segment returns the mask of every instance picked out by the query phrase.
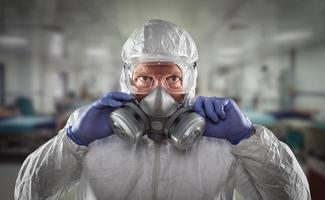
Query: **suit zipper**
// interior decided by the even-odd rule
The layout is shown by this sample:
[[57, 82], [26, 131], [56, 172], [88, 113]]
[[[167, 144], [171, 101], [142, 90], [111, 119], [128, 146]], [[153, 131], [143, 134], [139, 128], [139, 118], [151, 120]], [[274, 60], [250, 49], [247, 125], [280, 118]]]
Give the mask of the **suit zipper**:
[[157, 199], [158, 191], [159, 172], [160, 170], [160, 144], [156, 143], [155, 144], [154, 160], [153, 177], [152, 181], [153, 189], [153, 198], [151, 199], [155, 200]]

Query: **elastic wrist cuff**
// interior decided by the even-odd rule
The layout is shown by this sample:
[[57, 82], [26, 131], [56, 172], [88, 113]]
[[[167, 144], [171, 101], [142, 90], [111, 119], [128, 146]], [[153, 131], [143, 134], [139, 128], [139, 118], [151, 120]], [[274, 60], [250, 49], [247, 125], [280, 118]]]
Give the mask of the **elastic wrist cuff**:
[[237, 135], [237, 137], [230, 141], [233, 145], [236, 145], [242, 140], [250, 137], [252, 132], [254, 129], [254, 128], [252, 125], [250, 128], [244, 131]]
[[71, 126], [66, 129], [67, 135], [70, 139], [76, 143], [76, 144], [84, 146], [88, 146], [88, 144], [84, 142], [83, 142], [78, 138], [75, 136], [71, 130], [72, 126]]

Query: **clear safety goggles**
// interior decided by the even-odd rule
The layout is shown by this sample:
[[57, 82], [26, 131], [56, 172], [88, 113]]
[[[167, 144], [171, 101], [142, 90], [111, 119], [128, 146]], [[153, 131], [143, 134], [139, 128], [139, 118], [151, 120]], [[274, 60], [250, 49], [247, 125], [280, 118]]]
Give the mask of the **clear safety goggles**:
[[170, 74], [171, 75], [166, 75], [164, 76], [160, 75], [156, 76], [144, 75], [133, 77], [133, 92], [134, 90], [136, 94], [145, 94], [149, 93], [157, 87], [160, 86], [164, 87], [165, 89], [171, 93], [184, 93], [184, 89], [182, 85], [182, 77], [176, 75]]
[[[185, 94], [189, 92], [195, 84], [194, 71], [194, 66], [179, 66], [169, 62], [157, 62], [153, 63], [146, 63], [145, 65], [148, 70], [143, 70], [139, 73], [137, 73], [138, 69], [136, 68], [140, 65], [134, 64], [136, 65], [125, 65], [124, 73], [125, 77], [126, 85], [130, 92], [134, 94], [147, 94], [154, 90], [156, 87], [160, 86], [166, 89], [169, 93], [174, 94]], [[163, 69], [161, 74], [153, 73], [151, 72], [154, 71], [149, 68], [155, 66], [155, 68], [160, 67], [162, 68], [171, 65], [176, 66], [181, 73], [171, 73], [167, 71], [165, 73]]]

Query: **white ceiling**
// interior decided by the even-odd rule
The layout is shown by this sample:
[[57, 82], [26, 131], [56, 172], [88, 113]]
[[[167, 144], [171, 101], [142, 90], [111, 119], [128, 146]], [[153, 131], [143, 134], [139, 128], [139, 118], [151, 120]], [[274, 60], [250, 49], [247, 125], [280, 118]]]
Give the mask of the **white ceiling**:
[[[119, 57], [121, 46], [133, 29], [148, 19], [157, 18], [169, 20], [183, 27], [193, 36], [197, 43], [201, 59], [208, 59], [212, 62], [230, 64], [257, 59], [294, 48], [301, 48], [307, 45], [312, 45], [325, 41], [325, 1], [319, 0], [311, 0], [307, 1], [299, 0], [211, 0], [204, 1], [190, 0], [167, 1], [133, 0], [118, 0], [114, 1], [102, 0], [28, 0], [1, 0], [0, 9], [0, 37], [6, 35], [17, 35], [30, 39], [35, 34], [35, 30], [42, 30], [62, 34], [64, 38], [64, 44], [75, 50], [87, 49], [100, 46], [108, 46], [112, 57]], [[0, 48], [3, 52], [10, 48], [0, 43]]]

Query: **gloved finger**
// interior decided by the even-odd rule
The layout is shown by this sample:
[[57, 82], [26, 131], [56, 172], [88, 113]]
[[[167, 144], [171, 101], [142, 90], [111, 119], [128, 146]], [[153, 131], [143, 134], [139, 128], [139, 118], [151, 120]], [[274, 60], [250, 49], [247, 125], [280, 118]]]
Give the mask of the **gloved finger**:
[[204, 98], [203, 96], [199, 96], [195, 101], [192, 107], [192, 110], [199, 114], [200, 116], [205, 117], [207, 116], [205, 114], [203, 102]]
[[215, 111], [213, 103], [214, 103], [215, 99], [216, 98], [208, 98], [204, 99], [204, 109], [207, 116], [209, 118], [214, 122], [217, 123], [219, 120], [219, 118]]
[[108, 107], [117, 108], [122, 106], [123, 104], [124, 103], [115, 100], [109, 97], [105, 97], [95, 102], [94, 107], [99, 108], [99, 109]]
[[134, 98], [133, 96], [126, 93], [120, 92], [112, 92], [108, 94], [107, 97], [111, 98], [118, 101], [125, 101], [129, 102], [135, 99]]
[[230, 99], [228, 99], [228, 102], [224, 107], [225, 112], [227, 112], [232, 109], [238, 109], [239, 111], [239, 108], [235, 102], [234, 100]]
[[213, 103], [215, 112], [216, 112], [220, 119], [224, 120], [226, 118], [225, 107], [229, 102], [229, 100], [224, 98], [217, 98]]

